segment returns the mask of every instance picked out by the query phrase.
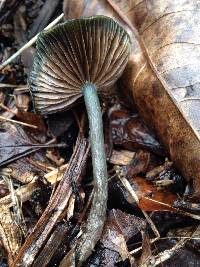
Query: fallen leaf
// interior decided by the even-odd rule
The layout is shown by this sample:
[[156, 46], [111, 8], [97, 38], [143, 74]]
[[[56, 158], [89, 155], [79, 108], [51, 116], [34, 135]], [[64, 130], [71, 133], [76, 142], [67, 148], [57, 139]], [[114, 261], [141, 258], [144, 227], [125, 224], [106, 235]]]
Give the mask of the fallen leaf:
[[150, 264], [150, 260], [152, 255], [151, 246], [150, 240], [148, 235], [145, 231], [141, 231], [142, 235], [142, 254], [139, 260], [139, 266], [144, 267], [148, 267]]
[[[146, 211], [177, 211], [177, 210], [174, 206], [178, 197], [177, 195], [172, 193], [168, 190], [158, 189], [157, 188], [153, 183], [140, 176], [136, 176], [136, 177], [129, 178], [129, 182], [139, 200], [138, 206], [143, 210]], [[122, 185], [123, 184], [117, 182], [118, 186], [118, 188], [117, 189], [120, 195], [118, 197], [126, 199], [126, 201], [132, 205], [136, 204], [131, 195], [126, 191]]]
[[194, 195], [200, 197], [200, 136], [199, 131], [200, 127], [199, 112], [200, 111], [199, 76], [200, 69], [199, 62], [199, 50], [198, 46], [199, 34], [199, 5], [198, 1], [181, 0], [181, 1], [166, 0], [150, 1], [131, 1], [131, 7], [128, 1], [109, 0], [116, 11], [124, 20], [128, 19], [135, 36], [135, 41], [133, 38], [133, 53], [130, 60], [129, 65], [125, 72], [123, 85], [128, 81], [126, 88], [130, 90], [141, 115], [147, 124], [151, 126], [155, 131], [166, 148], [171, 158], [187, 180], [193, 180], [194, 191]]
[[112, 136], [114, 144], [121, 145], [125, 148], [130, 150], [134, 150], [135, 148], [139, 148], [148, 149], [158, 154], [163, 154], [161, 146], [155, 138], [154, 136], [144, 124], [139, 117], [137, 113], [134, 113], [126, 109], [121, 107], [120, 105], [116, 105], [111, 108], [109, 112], [110, 128], [111, 128]]

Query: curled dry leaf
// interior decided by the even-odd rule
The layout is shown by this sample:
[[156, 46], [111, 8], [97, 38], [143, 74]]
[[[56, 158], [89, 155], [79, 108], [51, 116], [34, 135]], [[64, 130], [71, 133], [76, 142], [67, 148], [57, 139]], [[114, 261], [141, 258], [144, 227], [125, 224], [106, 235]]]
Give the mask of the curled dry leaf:
[[[127, 71], [124, 77], [124, 82], [128, 79], [131, 85], [129, 89], [133, 95], [136, 104], [142, 116], [149, 125], [155, 130], [171, 157], [186, 179], [193, 179], [195, 195], [200, 197], [200, 191], [199, 187], [200, 179], [200, 125], [199, 114], [200, 108], [199, 75], [200, 70], [199, 59], [200, 54], [199, 49], [199, 44], [200, 6], [198, 1], [187, 1], [183, 0], [179, 1], [166, 0], [152, 1], [132, 1], [131, 17], [127, 10], [123, 10], [126, 17], [130, 17], [140, 36], [137, 41], [140, 41], [140, 50], [134, 49], [134, 54], [135, 58], [132, 62], [132, 70]], [[120, 8], [123, 1], [113, 1]]]
[[123, 88], [127, 89], [127, 99], [134, 99], [140, 113], [145, 120], [155, 131], [166, 148], [171, 158], [187, 180], [193, 180], [194, 190], [194, 195], [200, 197], [200, 136], [199, 131], [200, 127], [199, 112], [200, 103], [199, 82], [199, 73], [200, 69], [199, 60], [199, 26], [200, 6], [198, 1], [183, 0], [177, 1], [172, 0], [142, 1], [135, 0], [129, 1], [110, 0], [104, 1], [83, 1], [79, 1], [78, 10], [73, 15], [73, 10], [74, 0], [65, 0], [65, 7], [69, 7], [64, 10], [66, 17], [72, 17], [78, 14], [82, 16], [98, 14], [105, 14], [114, 18], [123, 25], [132, 37], [132, 54], [122, 79]]

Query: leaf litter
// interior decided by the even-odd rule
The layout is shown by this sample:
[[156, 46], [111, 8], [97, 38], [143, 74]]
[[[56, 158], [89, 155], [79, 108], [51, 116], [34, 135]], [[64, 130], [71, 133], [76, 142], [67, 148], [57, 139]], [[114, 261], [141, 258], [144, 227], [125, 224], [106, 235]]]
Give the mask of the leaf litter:
[[[91, 205], [92, 189], [91, 159], [89, 153], [89, 145], [87, 139], [87, 121], [81, 119], [81, 114], [86, 113], [82, 103], [62, 115], [58, 114], [42, 117], [34, 114], [31, 99], [27, 89], [27, 74], [30, 70], [35, 48], [29, 46], [22, 56], [22, 64], [18, 58], [1, 71], [1, 103], [0, 110], [3, 117], [37, 126], [36, 130], [7, 121], [1, 122], [0, 141], [0, 157], [1, 161], [0, 182], [0, 197], [1, 211], [0, 230], [1, 242], [0, 265], [5, 266], [12, 266], [17, 253], [21, 266], [75, 266], [74, 252], [79, 243]], [[138, 113], [130, 93], [126, 88], [132, 86], [130, 78], [122, 78], [118, 84], [119, 94], [115, 94], [104, 112], [104, 117], [109, 119], [105, 124], [109, 130], [105, 145], [111, 151], [108, 158], [109, 184], [107, 218], [102, 236], [97, 244], [93, 253], [83, 266], [171, 266], [178, 265], [185, 266], [189, 262], [195, 266], [199, 265], [199, 199], [194, 197], [191, 180], [185, 180], [177, 169], [176, 159], [169, 157], [169, 150], [164, 148], [165, 140], [160, 134], [157, 126], [152, 128], [141, 111], [140, 104], [136, 103], [140, 114]], [[11, 5], [4, 1], [0, 11], [2, 23], [0, 31], [1, 40], [0, 57], [2, 62], [16, 51], [35, 34], [62, 13], [62, 1], [57, 1], [53, 4], [49, 1], [12, 1]], [[65, 0], [64, 5], [65, 17], [72, 18], [100, 14], [108, 15], [126, 23], [132, 23], [137, 30], [141, 31], [140, 16], [144, 10], [152, 19], [163, 3], [158, 1], [152, 14], [151, 1], [94, 1], [81, 1]], [[140, 60], [138, 65], [132, 62], [127, 68], [124, 77], [130, 72], [132, 66], [139, 69]], [[45, 25], [41, 23], [42, 13], [48, 9]], [[173, 10], [180, 10], [182, 2], [173, 4]], [[164, 6], [166, 10], [170, 10], [171, 1], [167, 0]], [[172, 57], [168, 56], [168, 63], [173, 64]], [[157, 103], [151, 102], [151, 108], [156, 108]], [[146, 78], [140, 78], [143, 86]], [[162, 30], [159, 28], [160, 37], [162, 41]], [[129, 10], [138, 10], [137, 15]], [[166, 120], [162, 118], [157, 119], [162, 123]], [[159, 96], [156, 88], [155, 97]], [[135, 53], [139, 51], [136, 44]], [[163, 59], [159, 56], [156, 62]], [[144, 38], [149, 38], [147, 32]], [[140, 58], [145, 61], [145, 55]], [[12, 19], [8, 14], [13, 14]], [[30, 35], [26, 35], [29, 29]]]

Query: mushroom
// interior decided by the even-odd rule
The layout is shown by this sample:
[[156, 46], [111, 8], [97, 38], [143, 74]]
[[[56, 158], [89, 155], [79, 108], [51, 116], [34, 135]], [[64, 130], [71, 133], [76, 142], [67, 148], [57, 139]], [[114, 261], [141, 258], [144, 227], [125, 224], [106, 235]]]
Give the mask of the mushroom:
[[40, 34], [37, 41], [37, 53], [34, 62], [33, 69], [30, 75], [30, 88], [34, 104], [35, 110], [41, 114], [47, 114], [61, 111], [68, 108], [74, 104], [83, 95], [87, 111], [89, 123], [94, 182], [94, 195], [91, 209], [87, 221], [86, 230], [81, 239], [77, 254], [79, 263], [83, 262], [91, 253], [102, 232], [105, 219], [107, 203], [107, 169], [104, 145], [103, 127], [100, 103], [97, 94], [105, 97], [110, 95], [112, 91], [112, 86], [121, 75], [127, 62], [130, 48], [130, 40], [129, 36], [121, 26], [111, 18], [103, 16], [90, 17], [71, 20], [57, 26]]

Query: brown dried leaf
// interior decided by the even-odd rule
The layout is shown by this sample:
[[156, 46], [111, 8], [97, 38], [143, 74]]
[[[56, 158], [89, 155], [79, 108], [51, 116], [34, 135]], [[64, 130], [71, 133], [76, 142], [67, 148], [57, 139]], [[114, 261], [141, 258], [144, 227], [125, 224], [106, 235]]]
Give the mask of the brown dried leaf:
[[198, 59], [200, 55], [198, 45], [199, 35], [198, 31], [200, 22], [199, 18], [200, 14], [198, 1], [181, 0], [181, 1], [166, 0], [150, 1], [132, 1], [132, 7], [127, 5], [128, 9], [124, 9], [124, 2], [113, 0], [111, 2], [122, 12], [124, 17], [131, 20], [136, 39], [132, 46], [134, 46], [131, 70], [127, 69], [124, 79], [124, 83], [129, 80], [129, 89], [132, 93], [136, 104], [142, 116], [149, 125], [155, 130], [171, 157], [186, 179], [193, 179], [194, 189], [196, 195], [200, 196], [199, 182], [200, 184], [200, 136], [199, 131], [200, 127], [199, 112], [200, 108], [199, 75], [200, 68]]
[[142, 267], [148, 267], [150, 262], [149, 261], [151, 257], [152, 253], [151, 248], [151, 244], [148, 236], [146, 232], [145, 231], [141, 231], [142, 235], [142, 241], [143, 239], [142, 246], [142, 254], [139, 260], [139, 266]]
[[[144, 178], [138, 176], [129, 180], [129, 181], [135, 192], [138, 197], [139, 201], [138, 206], [145, 211], [173, 211], [177, 210], [173, 207], [173, 205], [178, 198], [176, 195], [166, 190], [158, 190], [152, 183], [148, 181]], [[132, 197], [129, 194], [126, 198], [129, 203], [133, 203]]]

